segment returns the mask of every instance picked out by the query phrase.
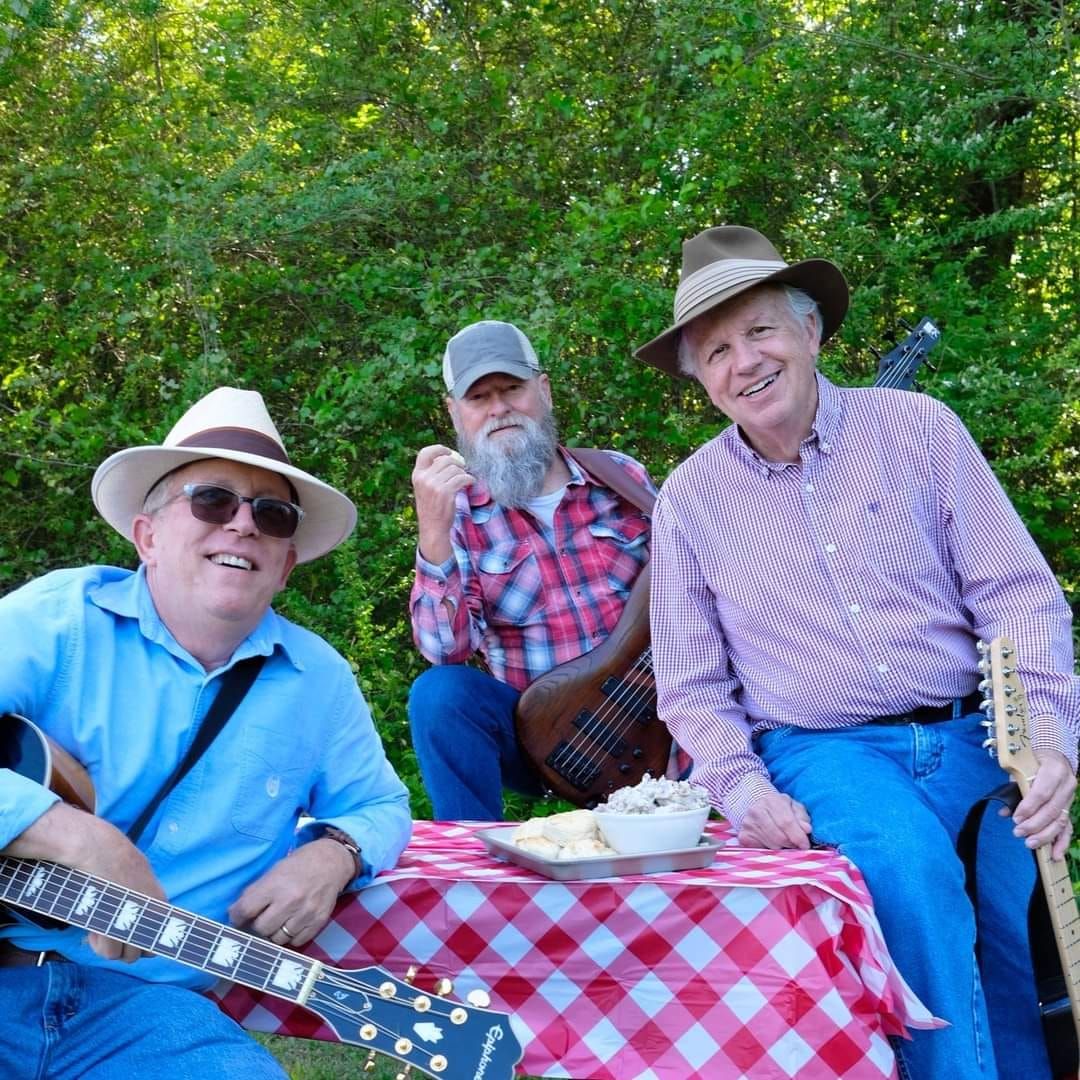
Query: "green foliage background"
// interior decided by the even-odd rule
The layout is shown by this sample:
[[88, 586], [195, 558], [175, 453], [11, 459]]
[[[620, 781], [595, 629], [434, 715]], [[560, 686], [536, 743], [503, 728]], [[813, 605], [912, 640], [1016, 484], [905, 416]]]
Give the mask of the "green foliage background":
[[427, 0], [0, 0], [0, 591], [52, 568], [95, 560], [131, 564], [133, 552], [94, 516], [88, 493], [92, 468], [115, 448], [158, 440], [190, 401], [223, 382], [262, 390], [297, 462], [345, 489], [361, 509], [356, 536], [332, 556], [297, 572], [280, 608], [328, 637], [355, 665], [393, 759], [412, 788], [417, 816], [430, 814], [407, 739], [406, 689], [421, 667], [406, 622], [415, 528], [408, 473], [420, 445], [449, 438], [439, 373], [444, 341], [469, 320], [501, 316], [523, 327], [547, 362], [568, 442], [621, 447], [648, 463], [657, 479], [720, 425], [701, 394], [633, 361], [631, 349], [667, 325], [682, 240], [712, 223], [746, 223], [767, 232], [790, 259], [824, 254], [842, 265], [854, 289], [853, 310], [822, 366], [841, 382], [868, 382], [897, 319], [934, 315], [945, 333], [923, 387], [953, 406], [973, 430], [1075, 604], [1080, 594], [1080, 349], [1074, 329], [1080, 283], [1077, 177], [1078, 15], [1059, 0], [866, 0], [863, 4], [679, 0]]

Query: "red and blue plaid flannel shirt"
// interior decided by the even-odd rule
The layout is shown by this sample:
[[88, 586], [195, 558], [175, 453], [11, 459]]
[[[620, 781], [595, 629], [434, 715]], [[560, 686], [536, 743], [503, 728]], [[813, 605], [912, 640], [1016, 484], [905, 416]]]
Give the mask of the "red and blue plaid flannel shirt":
[[[452, 537], [455, 557], [439, 567], [417, 556], [415, 581], [410, 602], [414, 639], [422, 654], [433, 664], [461, 663], [480, 650], [493, 677], [521, 690], [541, 674], [594, 648], [614, 629], [635, 579], [648, 558], [650, 518], [596, 481], [564, 454], [572, 476], [549, 531], [529, 513], [496, 505], [483, 485], [477, 484], [458, 494]], [[645, 469], [633, 459], [613, 451], [612, 455], [632, 479], [656, 491]]]

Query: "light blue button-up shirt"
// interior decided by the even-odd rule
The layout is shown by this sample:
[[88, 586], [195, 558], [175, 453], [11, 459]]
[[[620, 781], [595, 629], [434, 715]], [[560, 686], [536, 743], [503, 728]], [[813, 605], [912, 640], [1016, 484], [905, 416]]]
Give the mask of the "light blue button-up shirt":
[[[209, 749], [161, 805], [139, 841], [172, 903], [226, 923], [228, 905], [295, 846], [318, 837], [325, 826], [336, 826], [355, 838], [363, 851], [364, 873], [351, 884], [356, 888], [396, 862], [412, 831], [407, 791], [390, 766], [351, 668], [325, 641], [269, 610], [226, 667], [209, 674], [174, 638], [158, 616], [142, 572], [99, 566], [52, 572], [0, 599], [0, 711], [25, 715], [84, 764], [95, 786], [98, 814], [124, 831], [133, 823], [181, 759], [216, 694], [221, 674], [236, 661], [257, 654], [269, 656], [257, 680]], [[47, 788], [8, 769], [0, 769], [0, 848], [11, 842], [57, 800]], [[0, 932], [25, 949], [55, 949], [80, 962], [107, 964], [91, 952], [82, 929], [46, 930], [25, 923]], [[133, 965], [109, 964], [136, 976], [205, 989], [215, 978], [164, 958], [143, 958]], [[301, 814], [315, 819], [296, 831]]]

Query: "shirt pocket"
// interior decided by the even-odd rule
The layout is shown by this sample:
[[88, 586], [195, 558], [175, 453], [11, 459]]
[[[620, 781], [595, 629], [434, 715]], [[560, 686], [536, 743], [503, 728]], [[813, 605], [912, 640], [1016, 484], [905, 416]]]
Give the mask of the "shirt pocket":
[[588, 527], [600, 557], [609, 587], [614, 594], [626, 598], [638, 574], [648, 558], [650, 523], [642, 514], [621, 519], [615, 522], [593, 522]]
[[528, 541], [514, 541], [496, 545], [482, 553], [477, 560], [479, 582], [484, 598], [488, 623], [524, 625], [540, 621], [545, 609], [543, 582], [539, 561]]
[[264, 841], [275, 841], [294, 828], [299, 811], [306, 807], [310, 767], [304, 751], [293, 739], [283, 739], [280, 731], [251, 725], [244, 730], [237, 767], [238, 783], [236, 797], [232, 810], [232, 825], [239, 833]]
[[927, 504], [932, 497], [929, 491], [912, 490], [902, 495], [898, 492], [887, 492], [862, 503], [862, 522], [869, 562], [877, 573], [886, 580], [911, 586], [921, 584], [939, 588], [945, 583], [941, 580], [944, 568], [939, 545], [944, 539], [937, 534], [935, 515]]

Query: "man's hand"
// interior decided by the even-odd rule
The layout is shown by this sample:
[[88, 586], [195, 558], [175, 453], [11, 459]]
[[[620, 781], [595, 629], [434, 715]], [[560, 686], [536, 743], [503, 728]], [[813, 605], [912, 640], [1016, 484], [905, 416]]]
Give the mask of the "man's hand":
[[343, 845], [333, 840], [319, 839], [303, 845], [273, 866], [268, 872], [249, 886], [228, 910], [233, 926], [250, 931], [284, 946], [301, 946], [318, 934], [325, 925], [342, 890], [355, 877], [355, 863], [352, 855]]
[[429, 562], [440, 565], [452, 556], [450, 535], [455, 509], [455, 497], [458, 491], [476, 482], [474, 477], [465, 470], [463, 460], [457, 452], [439, 443], [422, 448], [418, 453], [412, 476], [412, 481], [417, 512], [420, 554]]
[[[1051, 857], [1055, 860], [1061, 860], [1068, 849], [1072, 834], [1072, 825], [1069, 814], [1078, 781], [1064, 755], [1057, 751], [1035, 752], [1039, 764], [1028, 793], [1021, 801], [1013, 814], [1015, 835], [1024, 839], [1028, 847], [1034, 849], [1052, 842]], [[1000, 813], [1006, 817], [1009, 812], [1005, 807]]]
[[750, 808], [743, 821], [738, 837], [740, 846], [771, 849], [782, 849], [793, 848], [807, 850], [810, 846], [811, 822], [806, 808], [789, 796], [776, 791], [757, 799]]
[[[49, 860], [85, 871], [118, 885], [166, 901], [166, 896], [147, 859], [123, 833], [102, 819], [63, 803], [56, 803], [3, 850], [5, 854], [19, 857]], [[87, 940], [94, 952], [105, 958], [132, 962], [144, 954], [139, 948], [90, 932]]]

